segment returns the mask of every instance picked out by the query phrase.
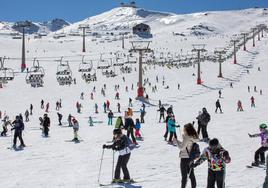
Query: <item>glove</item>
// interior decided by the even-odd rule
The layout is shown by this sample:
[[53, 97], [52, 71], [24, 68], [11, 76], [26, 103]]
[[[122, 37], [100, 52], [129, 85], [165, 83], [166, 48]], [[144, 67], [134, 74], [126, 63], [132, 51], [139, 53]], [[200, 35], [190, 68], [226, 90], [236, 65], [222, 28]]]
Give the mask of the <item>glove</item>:
[[108, 147], [104, 144], [102, 147], [104, 149]]
[[191, 163], [190, 163], [189, 167], [192, 168], [194, 168], [198, 166], [199, 165], [193, 162]]
[[254, 137], [252, 135], [248, 133], [249, 137], [253, 138], [251, 137]]

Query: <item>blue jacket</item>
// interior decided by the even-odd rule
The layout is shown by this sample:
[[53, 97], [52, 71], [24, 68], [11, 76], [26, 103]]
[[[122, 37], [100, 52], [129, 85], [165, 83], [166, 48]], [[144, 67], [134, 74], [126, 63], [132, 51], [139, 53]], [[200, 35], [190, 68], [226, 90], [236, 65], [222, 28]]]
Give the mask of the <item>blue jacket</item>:
[[176, 132], [176, 129], [175, 120], [174, 120], [170, 118], [169, 117], [168, 124], [168, 131], [171, 132]]
[[136, 123], [135, 125], [135, 129], [139, 129], [138, 130], [141, 128], [141, 124], [140, 123]]

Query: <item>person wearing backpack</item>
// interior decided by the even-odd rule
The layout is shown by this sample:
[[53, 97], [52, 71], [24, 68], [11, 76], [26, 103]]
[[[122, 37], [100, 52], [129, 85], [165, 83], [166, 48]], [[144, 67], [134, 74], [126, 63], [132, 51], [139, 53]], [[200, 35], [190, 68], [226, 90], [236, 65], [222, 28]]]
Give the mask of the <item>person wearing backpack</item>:
[[[125, 135], [122, 133], [121, 129], [114, 129], [113, 132], [114, 137], [113, 141], [114, 140], [112, 145], [103, 145], [103, 149], [112, 149], [119, 152], [119, 154], [116, 166], [114, 177], [112, 183], [129, 182], [133, 181], [130, 177], [130, 175], [127, 166], [128, 162], [130, 158], [131, 153], [131, 149], [129, 147], [129, 138]], [[120, 178], [120, 172], [122, 168], [122, 170], [124, 175], [123, 179]]]
[[181, 182], [181, 188], [185, 188], [187, 184], [188, 173], [191, 181], [191, 186], [192, 188], [196, 188], [196, 180], [195, 176], [194, 171], [193, 169], [190, 169], [190, 165], [193, 161], [194, 160], [199, 157], [198, 154], [198, 150], [200, 156], [200, 152], [199, 147], [195, 147], [196, 150], [194, 152], [196, 153], [193, 153], [193, 147], [195, 143], [198, 146], [195, 142], [199, 141], [198, 135], [193, 125], [194, 124], [189, 123], [185, 125], [184, 124], [182, 139], [182, 141], [180, 141], [175, 138], [174, 141], [177, 142], [178, 147], [180, 150], [179, 157], [181, 158], [180, 165], [182, 179]]
[[228, 151], [223, 148], [220, 144], [218, 140], [219, 139], [214, 138], [209, 141], [209, 146], [204, 149], [201, 155], [198, 160], [190, 165], [191, 168], [195, 168], [197, 166], [201, 164], [206, 160], [208, 161], [208, 173], [207, 184], [207, 188], [213, 188], [215, 187], [215, 183], [217, 184], [217, 188], [224, 188], [225, 186], [225, 176], [226, 164], [230, 163], [231, 161]]

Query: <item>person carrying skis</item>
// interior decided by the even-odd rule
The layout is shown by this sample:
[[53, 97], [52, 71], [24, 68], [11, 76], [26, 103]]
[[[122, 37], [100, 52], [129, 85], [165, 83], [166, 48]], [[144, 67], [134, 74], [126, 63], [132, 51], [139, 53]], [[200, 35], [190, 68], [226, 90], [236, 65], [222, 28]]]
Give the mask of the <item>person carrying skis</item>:
[[225, 182], [226, 164], [230, 163], [231, 161], [228, 151], [223, 148], [220, 144], [218, 140], [219, 139], [214, 138], [209, 141], [209, 146], [204, 149], [201, 155], [198, 160], [190, 165], [190, 168], [194, 168], [201, 164], [206, 160], [208, 161], [208, 173], [207, 184], [207, 188], [213, 188], [215, 187], [215, 183], [217, 184], [217, 188], [224, 188], [225, 186]]
[[[113, 183], [120, 183], [126, 182], [130, 183], [134, 181], [130, 178], [130, 175], [127, 166], [129, 159], [130, 159], [131, 151], [129, 147], [129, 138], [125, 135], [122, 133], [121, 129], [114, 129], [113, 134], [114, 136], [114, 140], [112, 145], [103, 145], [103, 149], [112, 149], [119, 152], [119, 154], [115, 170], [114, 178], [112, 182]], [[123, 179], [120, 178], [120, 172], [122, 168], [122, 170], [124, 175]]]
[[29, 117], [30, 113], [29, 113], [28, 109], [26, 109], [25, 114], [25, 122], [28, 122], [29, 121]]
[[194, 171], [193, 169], [190, 169], [190, 164], [194, 162], [190, 155], [190, 151], [192, 150], [193, 144], [199, 141], [197, 132], [196, 131], [193, 125], [194, 124], [189, 123], [185, 125], [184, 124], [183, 130], [182, 141], [180, 141], [175, 138], [174, 140], [177, 144], [178, 147], [180, 151], [179, 156], [181, 158], [180, 165], [182, 179], [181, 182], [181, 188], [185, 188], [187, 183], [188, 175], [189, 173], [189, 177], [191, 181], [191, 186], [192, 188], [196, 188], [196, 180], [195, 176]]
[[237, 106], [237, 111], [243, 111], [242, 102], [239, 100], [238, 99]]
[[173, 144], [173, 140], [174, 138], [177, 139], [176, 128], [177, 127], [179, 127], [179, 125], [176, 125], [175, 116], [170, 114], [169, 113], [170, 117], [168, 121], [168, 128], [170, 135], [169, 139], [168, 144]]
[[72, 120], [73, 124], [74, 137], [72, 141], [79, 142], [78, 136], [79, 124], [77, 120], [76, 120], [74, 116]]
[[43, 123], [43, 132], [45, 137], [48, 137], [48, 135], [50, 124], [50, 119], [47, 114], [44, 114]]
[[255, 98], [253, 96], [250, 98], [251, 102], [251, 107], [255, 107]]
[[255, 160], [252, 164], [252, 166], [259, 166], [260, 164], [263, 165], [265, 164], [265, 153], [268, 149], [268, 134], [267, 125], [263, 123], [259, 126], [260, 132], [261, 133], [253, 134], [248, 134], [250, 138], [259, 137], [261, 138], [261, 146], [255, 153], [255, 155], [254, 160]]
[[62, 113], [61, 115], [58, 111], [57, 116], [58, 114], [58, 120], [60, 127], [62, 124], [61, 120], [62, 122], [62, 116], [63, 118]]
[[216, 104], [215, 102], [216, 108], [215, 113], [217, 113], [218, 109], [220, 109], [220, 113], [223, 113], [221, 107], [221, 105], [219, 99], [217, 99]]
[[108, 114], [108, 125], [112, 125], [112, 122], [114, 115], [111, 109]]
[[203, 140], [203, 141], [207, 142], [209, 139], [207, 129], [208, 122], [210, 121], [210, 115], [207, 111], [206, 108], [203, 108], [202, 111], [202, 113], [200, 117], [201, 129]]
[[164, 121], [165, 119], [165, 115], [164, 115], [166, 110], [162, 104], [158, 111], [160, 112], [160, 115], [159, 122], [160, 124], [162, 117]]
[[20, 142], [20, 146], [18, 147], [22, 148], [26, 146], [25, 145], [22, 137], [22, 132], [24, 129], [24, 124], [20, 117], [21, 116], [16, 116], [15, 120], [12, 122], [13, 128], [10, 130], [15, 130], [14, 135], [13, 144], [13, 148], [16, 148], [17, 138], [19, 138]]

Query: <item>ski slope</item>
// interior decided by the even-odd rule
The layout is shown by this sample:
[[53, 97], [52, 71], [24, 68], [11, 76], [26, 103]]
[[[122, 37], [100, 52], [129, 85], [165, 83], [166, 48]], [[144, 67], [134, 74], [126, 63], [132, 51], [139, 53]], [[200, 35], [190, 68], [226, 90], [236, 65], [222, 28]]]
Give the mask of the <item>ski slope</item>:
[[[51, 37], [35, 40], [30, 37], [26, 42], [27, 67], [31, 67], [33, 58], [37, 57], [45, 69], [44, 88], [31, 88], [25, 81], [26, 73], [17, 73], [14, 81], [10, 82], [0, 89], [0, 110], [5, 111], [12, 119], [19, 113], [23, 113], [33, 103], [33, 116], [30, 116], [30, 122], [26, 123], [23, 135], [25, 143], [28, 147], [21, 151], [16, 151], [5, 149], [11, 145], [11, 137], [0, 137], [0, 145], [1, 187], [10, 188], [16, 187], [25, 188], [45, 188], [58, 187], [71, 188], [98, 187], [98, 174], [103, 144], [112, 139], [112, 131], [114, 126], [108, 126], [107, 114], [103, 113], [102, 105], [108, 99], [111, 103], [111, 110], [117, 112], [117, 101], [121, 104], [122, 115], [115, 112], [115, 116], [123, 115], [128, 106], [128, 97], [135, 98], [136, 94], [136, 87], [131, 91], [131, 85], [136, 86], [138, 79], [138, 72], [133, 71], [130, 75], [123, 74], [116, 68], [117, 78], [107, 78], [102, 75], [101, 71], [97, 70], [97, 82], [85, 83], [81, 78], [78, 68], [84, 54], [87, 61], [94, 59], [94, 69], [98, 66], [98, 60], [102, 52], [104, 58], [109, 58], [111, 53], [122, 51], [120, 40], [107, 43], [92, 42], [88, 36], [86, 44], [87, 52], [81, 54], [81, 37], [71, 37], [55, 40]], [[262, 169], [249, 169], [245, 167], [252, 162], [255, 150], [261, 145], [258, 138], [250, 139], [247, 133], [257, 133], [259, 124], [267, 122], [268, 103], [267, 96], [268, 86], [265, 82], [268, 74], [267, 56], [268, 44], [268, 36], [266, 32], [261, 41], [256, 41], [256, 47], [252, 47], [251, 40], [247, 45], [247, 51], [238, 50], [237, 58], [238, 64], [234, 65], [231, 59], [223, 63], [223, 78], [218, 78], [218, 63], [205, 61], [201, 63], [203, 85], [196, 85], [196, 67], [183, 68], [179, 69], [147, 65], [144, 77], [149, 79], [153, 86], [157, 85], [158, 91], [154, 94], [149, 84], [145, 86], [151, 102], [157, 105], [159, 99], [165, 104], [173, 106], [177, 122], [181, 125], [194, 121], [201, 108], [206, 107], [211, 116], [211, 121], [207, 127], [210, 138], [217, 137], [224, 148], [229, 151], [232, 161], [227, 167], [226, 182], [226, 188], [261, 188], [266, 172]], [[141, 131], [145, 139], [139, 142], [140, 148], [133, 150], [129, 164], [130, 177], [140, 183], [125, 187], [152, 187], [156, 188], [173, 187], [180, 187], [181, 176], [179, 165], [179, 148], [168, 145], [164, 140], [165, 125], [158, 122], [157, 107], [147, 106], [146, 111], [145, 122], [142, 126]], [[158, 33], [152, 40], [151, 48], [157, 51], [175, 52], [181, 49], [183, 53], [191, 52], [193, 44], [200, 43], [207, 44], [206, 49], [212, 54], [214, 47], [224, 47], [230, 40], [232, 34], [242, 28], [251, 28], [256, 24], [244, 23], [232, 31], [230, 27], [224, 26], [220, 34], [206, 37], [186, 36], [187, 40], [170, 35], [175, 26], [159, 27]], [[11, 57], [4, 65], [19, 71], [21, 50], [21, 42], [1, 35], [0, 46], [0, 56]], [[57, 61], [61, 56], [64, 61], [68, 59], [73, 75], [77, 81], [77, 85], [65, 86], [59, 86], [56, 79]], [[39, 108], [41, 99], [51, 104], [48, 115], [51, 119], [50, 138], [42, 138], [39, 126], [39, 119], [45, 112]], [[105, 150], [100, 182], [106, 183], [111, 182], [113, 151]], [[65, 141], [73, 138], [73, 129], [66, 126], [68, 113], [74, 115], [80, 123], [79, 135], [84, 141], [77, 144]], [[205, 163], [195, 169], [197, 187], [206, 187], [207, 171], [207, 164]], [[58, 99], [62, 99], [63, 127], [58, 126], [57, 113], [55, 105]], [[215, 103], [218, 98], [219, 88], [223, 92], [221, 100], [223, 114], [215, 114]], [[115, 100], [114, 85], [120, 84], [120, 101]], [[244, 112], [236, 112], [236, 104], [239, 99], [243, 102]], [[94, 120], [103, 122], [90, 127], [87, 122], [90, 115]], [[78, 114], [75, 107], [77, 100], [83, 104], [82, 113]], [[250, 108], [250, 96], [256, 97], [256, 108]], [[134, 101], [134, 111], [138, 111], [141, 107], [140, 101]], [[107, 84], [106, 97], [100, 94], [103, 84]], [[263, 96], [253, 91], [254, 86], [263, 91]], [[94, 103], [99, 105], [99, 114], [94, 113]], [[260, 10], [245, 10], [240, 12], [253, 12], [258, 16]], [[95, 85], [94, 101], [90, 99], [90, 94]], [[237, 15], [236, 10], [219, 14]], [[131, 47], [127, 38], [125, 53]], [[85, 92], [85, 100], [80, 99], [80, 92]], [[218, 19], [224, 22], [225, 17], [219, 15]], [[134, 113], [134, 119], [139, 117], [139, 113]], [[251, 86], [251, 93], [247, 91], [247, 86]], [[159, 83], [156, 82], [155, 76], [159, 76]], [[231, 79], [234, 88], [229, 87]], [[238, 23], [239, 19], [234, 19], [233, 23]], [[202, 150], [207, 145], [201, 143]], [[164, 76], [165, 86], [161, 85]], [[124, 91], [127, 85], [130, 92]], [[180, 90], [176, 89], [179, 82]], [[180, 129], [176, 131], [180, 136]], [[170, 89], [164, 89], [168, 85]], [[256, 70], [260, 67], [261, 71]], [[136, 63], [133, 68], [137, 67]]]

